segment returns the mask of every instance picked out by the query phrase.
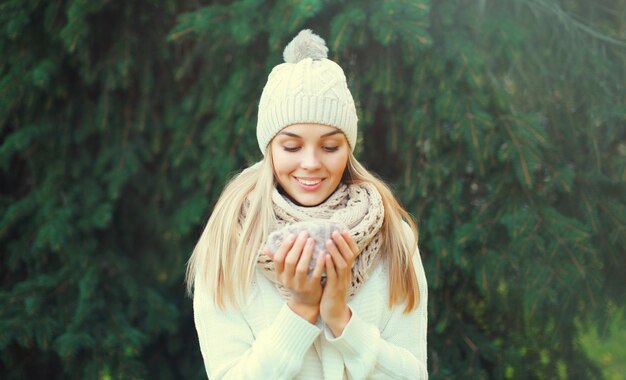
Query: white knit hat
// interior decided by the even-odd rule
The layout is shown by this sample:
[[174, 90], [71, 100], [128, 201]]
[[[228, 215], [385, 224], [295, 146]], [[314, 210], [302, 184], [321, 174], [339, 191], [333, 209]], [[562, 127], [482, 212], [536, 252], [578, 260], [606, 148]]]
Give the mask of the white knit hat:
[[323, 39], [308, 30], [302, 30], [286, 47], [283, 54], [285, 62], [274, 67], [263, 90], [258, 108], [257, 138], [260, 149], [264, 155], [267, 147], [275, 135], [285, 127], [297, 123], [316, 123], [336, 127], [344, 133], [353, 151], [357, 137], [357, 118], [355, 106], [352, 96], [347, 86], [346, 78], [340, 66], [327, 58], [328, 49]]

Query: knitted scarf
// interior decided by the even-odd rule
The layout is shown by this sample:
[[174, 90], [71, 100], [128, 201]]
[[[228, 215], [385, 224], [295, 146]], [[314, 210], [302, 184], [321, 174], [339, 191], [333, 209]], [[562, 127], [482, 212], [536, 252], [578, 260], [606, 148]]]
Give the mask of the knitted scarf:
[[[299, 206], [275, 189], [272, 195], [273, 208], [276, 222], [272, 227], [270, 233], [286, 225], [298, 222], [322, 219], [338, 222], [346, 226], [355, 242], [360, 253], [353, 263], [351, 281], [348, 291], [348, 298], [354, 296], [369, 276], [370, 271], [378, 260], [378, 253], [382, 243], [381, 227], [384, 219], [384, 208], [380, 194], [372, 184], [365, 183], [346, 185], [342, 183], [330, 197], [320, 205], [312, 207]], [[287, 300], [290, 298], [290, 291], [277, 282], [273, 261], [261, 251], [257, 262], [268, 279], [275, 283], [282, 297]]]

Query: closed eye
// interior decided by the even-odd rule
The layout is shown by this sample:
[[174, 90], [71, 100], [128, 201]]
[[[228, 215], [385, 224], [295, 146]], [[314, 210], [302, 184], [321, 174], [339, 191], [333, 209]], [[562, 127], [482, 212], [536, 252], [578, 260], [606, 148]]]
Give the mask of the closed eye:
[[[339, 147], [337, 146], [323, 146], [322, 149], [328, 152], [335, 152], [339, 150]], [[283, 150], [289, 152], [295, 152], [301, 149], [299, 148], [301, 147], [291, 147], [283, 146]]]

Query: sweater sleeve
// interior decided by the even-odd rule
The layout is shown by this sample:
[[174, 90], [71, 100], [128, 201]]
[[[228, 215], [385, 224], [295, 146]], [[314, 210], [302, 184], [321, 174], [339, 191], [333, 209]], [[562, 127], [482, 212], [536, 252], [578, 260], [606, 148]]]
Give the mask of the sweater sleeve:
[[246, 321], [242, 312], [231, 308], [222, 310], [215, 306], [211, 298], [203, 288], [196, 286], [194, 293], [194, 318], [206, 371], [210, 380], [225, 379], [257, 379], [261, 378], [284, 379], [291, 379], [300, 371], [304, 355], [321, 331], [317, 326], [311, 324], [297, 315], [285, 303], [270, 325], [260, 332], [256, 337]]
[[413, 256], [413, 263], [420, 287], [420, 304], [416, 309], [407, 314], [403, 313], [404, 305], [396, 305], [391, 311], [390, 317], [384, 328], [380, 331], [377, 325], [366, 322], [353, 312], [352, 316], [340, 337], [335, 338], [329, 330], [325, 330], [326, 339], [342, 354], [347, 372], [351, 379], [428, 379], [427, 362], [427, 284], [418, 248]]

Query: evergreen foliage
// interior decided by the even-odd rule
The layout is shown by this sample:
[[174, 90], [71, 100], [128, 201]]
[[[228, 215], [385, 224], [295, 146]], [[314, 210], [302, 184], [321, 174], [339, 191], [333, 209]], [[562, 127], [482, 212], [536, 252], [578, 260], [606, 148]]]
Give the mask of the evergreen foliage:
[[598, 327], [600, 334], [617, 307], [624, 307], [623, 274], [626, 270], [626, 157], [625, 98], [626, 70], [625, 3], [618, 0], [496, 0], [236, 1], [66, 1], [6, 0], [0, 8], [0, 378], [205, 378], [188, 297], [184, 298], [184, 265], [220, 191], [233, 173], [261, 158], [254, 134], [258, 98], [271, 68], [281, 62], [284, 45], [302, 28], [310, 28], [327, 40], [331, 57], [345, 69], [358, 108], [361, 141], [357, 154], [363, 163], [392, 184], [403, 203], [419, 222], [421, 250], [429, 283], [429, 367], [432, 378], [602, 378], [599, 370], [585, 355], [576, 339], [580, 328]]

